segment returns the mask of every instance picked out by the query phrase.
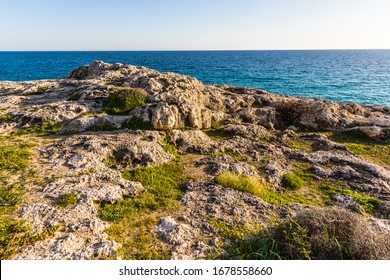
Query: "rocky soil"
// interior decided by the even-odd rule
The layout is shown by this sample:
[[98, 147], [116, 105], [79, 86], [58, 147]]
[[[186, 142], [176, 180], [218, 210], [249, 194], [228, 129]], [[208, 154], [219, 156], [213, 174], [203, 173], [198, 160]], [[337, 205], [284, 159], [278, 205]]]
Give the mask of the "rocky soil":
[[[90, 65], [77, 68], [63, 79], [22, 82], [0, 82], [0, 134], [6, 139], [18, 139], [35, 142], [32, 165], [42, 176], [42, 182], [28, 185], [27, 194], [14, 215], [27, 220], [36, 231], [60, 224], [61, 228], [50, 237], [27, 246], [13, 255], [14, 259], [86, 259], [103, 257], [122, 258], [118, 251], [122, 245], [104, 231], [114, 222], [103, 221], [98, 214], [101, 203], [114, 203], [128, 197], [136, 197], [146, 188], [139, 182], [126, 180], [122, 176], [123, 171], [144, 167], [153, 167], [176, 161], [175, 155], [165, 147], [169, 143], [182, 156], [178, 162], [184, 167], [182, 194], [179, 199], [182, 208], [158, 220], [153, 230], [174, 259], [190, 259], [205, 258], [209, 250], [224, 242], [215, 225], [215, 220], [229, 224], [239, 223], [268, 228], [272, 219], [293, 216], [307, 208], [340, 207], [356, 213], [369, 222], [374, 232], [390, 234], [390, 167], [388, 162], [379, 162], [355, 153], [341, 141], [333, 141], [332, 133], [357, 135], [379, 145], [390, 145], [390, 108], [379, 106], [363, 106], [351, 103], [338, 103], [320, 99], [291, 97], [269, 93], [263, 90], [223, 85], [205, 85], [194, 78], [172, 73], [161, 73], [147, 68], [96, 61]], [[255, 178], [274, 193], [291, 198], [284, 203], [273, 203], [263, 197], [218, 185], [218, 175], [226, 172]], [[105, 110], [111, 95], [123, 88], [141, 88], [147, 92], [147, 102], [123, 115], [108, 115]], [[306, 178], [305, 185], [298, 190], [288, 190], [283, 182], [283, 175], [298, 171]], [[351, 193], [372, 197], [380, 203], [375, 211], [367, 211]], [[67, 207], [59, 207], [55, 202], [67, 193], [77, 194], [77, 203]], [[319, 190], [325, 183], [351, 192], [340, 192], [327, 196]], [[134, 129], [125, 125], [135, 120], [142, 124]], [[11, 174], [4, 184], [16, 179]]]

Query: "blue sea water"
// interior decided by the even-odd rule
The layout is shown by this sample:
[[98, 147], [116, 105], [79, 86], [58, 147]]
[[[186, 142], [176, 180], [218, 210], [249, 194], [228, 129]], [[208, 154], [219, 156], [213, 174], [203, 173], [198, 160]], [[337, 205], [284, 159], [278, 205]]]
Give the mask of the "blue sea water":
[[78, 66], [89, 64], [95, 60], [100, 60], [111, 63], [119, 62], [129, 64], [148, 67], [159, 71], [179, 73], [195, 77], [206, 84], [229, 84], [233, 85], [260, 88], [270, 92], [307, 97], [318, 97], [336, 101], [348, 102], [350, 101], [362, 104], [377, 104], [390, 107], [390, 50], [303, 50], [301, 51], [126, 51], [104, 52], [0, 52], [0, 80], [22, 81], [39, 79], [60, 78]]

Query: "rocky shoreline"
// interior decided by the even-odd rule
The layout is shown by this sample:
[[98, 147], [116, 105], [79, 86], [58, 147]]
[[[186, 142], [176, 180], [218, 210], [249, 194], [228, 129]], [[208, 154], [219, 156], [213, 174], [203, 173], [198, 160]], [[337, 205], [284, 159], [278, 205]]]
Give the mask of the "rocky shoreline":
[[[49, 236], [23, 245], [3, 256], [14, 259], [162, 258], [185, 259], [213, 258], [212, 252], [219, 252], [217, 257], [235, 258], [225, 247], [236, 243], [224, 228], [235, 228], [235, 232], [245, 237], [274, 227], [272, 220], [285, 221], [305, 213], [330, 213], [361, 222], [374, 240], [387, 240], [390, 235], [390, 166], [388, 153], [390, 137], [390, 108], [378, 106], [363, 106], [352, 103], [338, 103], [320, 99], [291, 97], [269, 93], [263, 90], [221, 85], [205, 85], [194, 78], [172, 73], [161, 73], [147, 68], [96, 61], [90, 65], [77, 68], [63, 79], [22, 82], [0, 82], [0, 130], [2, 147], [20, 147], [20, 143], [27, 143], [29, 164], [20, 169], [0, 164], [2, 188], [15, 195], [15, 182], [26, 181], [18, 203], [8, 203], [7, 196], [2, 195], [2, 220], [26, 220], [34, 233], [57, 227]], [[172, 197], [160, 190], [153, 193], [154, 183], [164, 171], [157, 169], [174, 164], [174, 172], [180, 170], [180, 179]], [[390, 245], [386, 242], [365, 255], [374, 258], [390, 258]], [[143, 179], [135, 180], [138, 168], [153, 178], [149, 185]], [[141, 236], [149, 236], [144, 249], [133, 241]], [[58, 205], [67, 195], [75, 197], [74, 201], [63, 206]], [[140, 254], [141, 250], [163, 252], [150, 255]], [[35, 172], [34, 178], [25, 176], [31, 170]], [[161, 201], [160, 197], [168, 197], [172, 200]], [[130, 107], [120, 108], [127, 101]], [[175, 201], [171, 208], [166, 201]], [[363, 233], [359, 232], [359, 238], [366, 238]], [[136, 224], [137, 219], [148, 222]]]

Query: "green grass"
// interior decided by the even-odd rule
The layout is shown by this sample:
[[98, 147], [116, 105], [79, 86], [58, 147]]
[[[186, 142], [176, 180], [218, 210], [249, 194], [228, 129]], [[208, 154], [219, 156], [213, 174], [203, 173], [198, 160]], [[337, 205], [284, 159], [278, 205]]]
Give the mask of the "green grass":
[[363, 134], [359, 132], [353, 131], [345, 131], [343, 132], [322, 132], [322, 134], [326, 135], [330, 140], [344, 144], [351, 152], [362, 156], [368, 160], [377, 164], [386, 166], [390, 166], [390, 143], [376, 141]]
[[70, 96], [67, 100], [68, 101], [78, 101], [81, 97], [81, 93], [74, 93], [74, 94]]
[[34, 95], [41, 95], [43, 94], [48, 90], [52, 88], [52, 86], [40, 86], [34, 91], [27, 92], [23, 95], [27, 96]]
[[352, 190], [338, 186], [334, 186], [326, 184], [322, 184], [320, 188], [322, 192], [328, 196], [328, 202], [331, 202], [330, 197], [331, 195], [338, 194], [347, 196], [352, 197], [354, 198], [356, 203], [362, 207], [366, 212], [372, 214], [378, 212], [380, 208], [380, 201], [377, 199], [368, 195], [364, 195]]
[[206, 259], [215, 259], [219, 260], [228, 259], [235, 260], [280, 259], [280, 257], [269, 244], [270, 242], [269, 238], [263, 233], [258, 225], [245, 224], [238, 222], [228, 223], [224, 221], [216, 220], [210, 220], [210, 223], [217, 232], [218, 236], [223, 238], [222, 243], [221, 240], [217, 246], [208, 251], [206, 255]]
[[129, 120], [128, 120], [121, 124], [123, 129], [126, 128], [132, 130], [139, 130], [137, 129], [144, 130], [152, 130], [153, 128], [153, 126], [150, 122], [146, 121], [145, 121], [141, 118], [132, 116]]
[[311, 186], [309, 194], [302, 194], [295, 191], [291, 191], [287, 190], [283, 193], [279, 193], [275, 191], [269, 189], [255, 177], [240, 175], [230, 172], [226, 172], [218, 175], [217, 180], [218, 184], [222, 186], [234, 189], [239, 191], [246, 192], [259, 197], [268, 203], [282, 206], [289, 203], [299, 203], [305, 205], [313, 205], [322, 206], [323, 204], [321, 194], [316, 186]]
[[105, 162], [106, 163], [108, 167], [112, 167], [116, 165], [118, 163], [118, 159], [114, 156], [110, 155], [112, 156], [107, 156]]
[[182, 179], [183, 169], [178, 162], [173, 162], [156, 167], [150, 168], [139, 168], [123, 172], [123, 178], [128, 180], [141, 182], [145, 189], [137, 196], [133, 198], [125, 198], [113, 204], [106, 203], [102, 203], [99, 211], [99, 215], [103, 220], [113, 222], [113, 224], [105, 230], [112, 239], [124, 245], [117, 253], [124, 259], [170, 259], [170, 254], [168, 248], [159, 239], [155, 231], [155, 227], [161, 218], [172, 214], [180, 209], [180, 204], [178, 200], [182, 192], [179, 187], [179, 185]]
[[180, 161], [181, 159], [181, 155], [177, 152], [176, 147], [172, 144], [168, 142], [165, 140], [163, 143], [164, 150], [169, 153], [171, 154], [175, 157], [175, 161]]
[[23, 220], [0, 219], [0, 259], [6, 259], [8, 258], [17, 252], [23, 250], [23, 248], [29, 245], [32, 245], [38, 241], [48, 238], [53, 236], [55, 232], [59, 230], [63, 225], [58, 225], [54, 227], [47, 228], [47, 229], [41, 232], [37, 232], [33, 231], [31, 227]]
[[94, 125], [88, 128], [89, 131], [97, 132], [102, 131], [113, 131], [117, 129], [113, 124], [97, 124], [99, 125]]
[[[31, 183], [37, 183], [39, 179], [34, 171], [28, 168], [30, 164], [30, 160], [32, 156], [30, 149], [34, 144], [25, 142], [11, 137], [0, 137], [0, 259], [7, 259], [17, 252], [22, 251], [25, 246], [31, 245], [38, 241], [52, 236], [61, 226], [49, 228], [41, 232], [33, 231], [31, 227], [27, 225], [26, 221], [22, 220], [18, 218], [20, 211], [18, 205], [23, 202], [23, 197], [27, 192], [26, 186]], [[10, 184], [15, 178], [17, 178], [17, 182]]]
[[105, 108], [105, 113], [113, 115], [126, 115], [132, 110], [145, 104], [147, 100], [147, 93], [143, 89], [133, 88], [123, 88], [116, 91], [110, 94], [108, 103]]
[[0, 125], [1, 123], [10, 122], [14, 120], [14, 117], [12, 115], [8, 114], [2, 114], [4, 115], [0, 115]]
[[220, 140], [232, 138], [232, 134], [228, 133], [221, 129], [212, 129], [210, 130], [204, 131], [211, 139], [216, 140]]
[[297, 190], [307, 185], [312, 181], [312, 177], [311, 173], [300, 168], [295, 168], [290, 172], [282, 175], [281, 180], [282, 186], [286, 188], [286, 189]]
[[286, 188], [294, 190], [294, 189], [298, 189], [304, 186], [305, 183], [303, 179], [302, 179], [295, 173], [291, 172], [283, 175], [281, 179], [282, 185]]
[[234, 189], [242, 192], [246, 192], [256, 196], [260, 196], [264, 189], [264, 185], [257, 179], [254, 177], [248, 177], [246, 176], [238, 175], [232, 172], [226, 172], [218, 175], [217, 179], [217, 183], [222, 186], [225, 187]]
[[[22, 195], [24, 194], [25, 190], [24, 185], [26, 183], [21, 181], [11, 185], [0, 186], [0, 214], [3, 214], [9, 211], [6, 210], [10, 210], [14, 209], [11, 207], [15, 206], [20, 203], [22, 199]], [[6, 209], [7, 207], [12, 208], [10, 209]]]
[[61, 131], [61, 128], [59, 127], [54, 123], [50, 121], [42, 121], [41, 123], [36, 125], [32, 127], [24, 128], [19, 130], [14, 134], [18, 135], [35, 134], [39, 136], [44, 136], [52, 134], [55, 134]]
[[221, 121], [218, 121], [213, 118], [212, 117], [211, 124], [211, 128], [213, 129], [217, 129], [224, 125], [225, 124]]
[[0, 140], [0, 170], [9, 170], [13, 171], [20, 170], [24, 169], [29, 166], [29, 160], [32, 154], [29, 149], [32, 145], [24, 142], [20, 143], [13, 143]]
[[260, 260], [285, 259], [297, 260], [304, 259], [330, 260], [341, 259], [388, 259], [390, 255], [388, 237], [370, 230], [370, 225], [364, 217], [341, 208], [313, 208], [298, 212], [296, 216], [283, 219], [274, 219], [267, 229], [262, 229], [239, 223], [229, 223], [211, 220], [210, 223], [222, 239], [216, 247], [209, 251], [208, 258], [215, 259], [256, 259]]
[[293, 140], [290, 140], [289, 143], [291, 147], [297, 149], [307, 151], [314, 151], [314, 142], [309, 140], [301, 139], [297, 139]]
[[74, 205], [78, 202], [78, 198], [76, 194], [72, 193], [65, 193], [58, 199], [57, 204], [62, 207], [67, 207], [73, 205]]

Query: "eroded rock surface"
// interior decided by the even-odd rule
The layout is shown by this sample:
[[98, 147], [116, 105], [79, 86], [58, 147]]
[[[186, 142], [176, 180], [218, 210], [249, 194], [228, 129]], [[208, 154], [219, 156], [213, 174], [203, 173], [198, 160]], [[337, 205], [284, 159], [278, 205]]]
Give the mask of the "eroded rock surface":
[[[34, 148], [34, 168], [45, 174], [41, 183], [31, 186], [27, 202], [20, 207], [20, 217], [28, 220], [37, 232], [58, 225], [63, 226], [52, 237], [35, 243], [15, 254], [14, 259], [86, 259], [104, 257], [120, 258], [117, 253], [122, 244], [112, 241], [104, 231], [111, 224], [99, 219], [99, 204], [114, 203], [125, 197], [136, 197], [147, 186], [124, 179], [121, 172], [141, 167], [154, 167], [175, 161], [184, 166], [186, 180], [181, 187], [184, 193], [178, 198], [183, 208], [158, 220], [155, 231], [160, 241], [168, 247], [173, 259], [193, 259], [206, 258], [208, 250], [219, 246], [223, 240], [214, 223], [252, 225], [267, 228], [274, 217], [283, 218], [295, 215], [308, 208], [327, 207], [331, 204], [367, 216], [374, 232], [389, 233], [390, 197], [390, 165], [387, 160], [377, 161], [364, 157], [366, 151], [358, 145], [359, 155], [345, 142], [332, 139], [328, 133], [351, 133], [379, 145], [390, 145], [390, 109], [380, 106], [366, 106], [350, 103], [340, 103], [319, 99], [292, 97], [269, 93], [262, 90], [224, 85], [205, 85], [194, 78], [172, 73], [161, 73], [147, 68], [121, 64], [111, 64], [98, 61], [78, 68], [62, 79], [21, 82], [0, 82], [0, 133], [5, 137], [21, 135], [23, 141], [35, 141], [34, 137], [43, 137]], [[272, 203], [254, 195], [218, 185], [218, 175], [227, 172], [245, 177], [254, 177], [268, 190], [288, 201], [281, 203]], [[112, 94], [127, 88], [141, 88], [147, 92], [146, 103], [121, 115], [108, 115], [106, 108]], [[308, 180], [302, 189], [291, 191], [283, 180], [283, 175], [300, 174]], [[376, 212], [368, 214], [360, 201], [368, 196], [378, 202]], [[77, 202], [67, 207], [59, 207], [58, 201], [69, 192], [77, 196]], [[345, 192], [328, 194], [327, 200], [322, 197], [321, 187], [333, 185], [342, 188]], [[182, 162], [172, 149], [183, 157]]]

